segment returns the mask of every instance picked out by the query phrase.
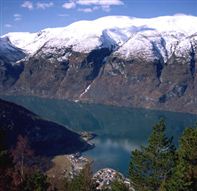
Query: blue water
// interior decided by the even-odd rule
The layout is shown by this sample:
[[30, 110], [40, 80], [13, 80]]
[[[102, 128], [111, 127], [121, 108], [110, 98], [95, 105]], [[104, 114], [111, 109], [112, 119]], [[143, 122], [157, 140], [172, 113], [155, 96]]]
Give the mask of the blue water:
[[35, 97], [11, 96], [2, 98], [24, 106], [30, 110], [43, 117], [43, 118], [51, 120], [67, 126], [73, 130], [78, 132], [83, 131], [89, 131], [94, 132], [98, 136], [91, 142], [95, 143], [95, 148], [84, 153], [84, 155], [94, 159], [94, 170], [97, 170], [101, 168], [110, 167], [120, 171], [127, 176], [131, 150], [138, 148], [143, 144], [145, 144], [150, 134], [152, 126], [161, 118], [164, 118], [167, 124], [167, 134], [170, 136], [174, 136], [174, 141], [177, 145], [177, 141], [182, 132], [185, 127], [192, 126], [197, 120], [197, 116], [189, 114], [172, 112], [156, 111], [144, 109], [138, 109], [122, 107], [107, 106], [103, 105], [74, 103], [66, 101], [53, 99], [46, 99]]

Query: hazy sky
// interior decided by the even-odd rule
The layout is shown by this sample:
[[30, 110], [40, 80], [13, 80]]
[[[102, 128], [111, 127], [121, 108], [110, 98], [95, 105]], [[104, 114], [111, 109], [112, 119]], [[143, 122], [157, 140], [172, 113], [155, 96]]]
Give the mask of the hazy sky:
[[4, 34], [8, 32], [19, 31], [26, 31], [33, 32], [38, 31], [45, 28], [52, 27], [58, 27], [65, 26], [75, 21], [80, 20], [90, 20], [109, 15], [124, 15], [134, 17], [154, 17], [166, 15], [182, 14], [186, 14], [193, 15], [197, 16], [197, 0], [31, 0], [27, 1], [21, 0], [0, 0], [0, 35]]

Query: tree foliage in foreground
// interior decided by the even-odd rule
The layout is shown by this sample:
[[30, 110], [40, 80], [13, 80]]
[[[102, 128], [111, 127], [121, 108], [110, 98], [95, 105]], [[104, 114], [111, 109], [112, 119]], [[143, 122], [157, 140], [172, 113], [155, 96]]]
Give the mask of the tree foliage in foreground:
[[164, 187], [164, 191], [196, 191], [197, 189], [197, 126], [194, 128], [187, 128], [183, 133], [183, 134], [180, 139], [179, 147], [177, 151], [177, 157], [178, 155], [176, 167], [174, 169], [171, 178], [169, 179]]
[[31, 164], [33, 160], [34, 156], [33, 151], [30, 147], [27, 137], [22, 137], [24, 136], [19, 135], [17, 140], [16, 147], [11, 151], [11, 155], [13, 160], [14, 166], [13, 177], [14, 183], [15, 185], [19, 185], [22, 184], [26, 177], [30, 174], [33, 169], [32, 165]]
[[129, 189], [122, 180], [114, 180], [116, 181], [112, 182], [111, 189], [111, 191], [129, 191]]
[[5, 132], [3, 128], [1, 126], [0, 128], [0, 191], [10, 190], [10, 184], [12, 180], [10, 176], [11, 169], [12, 165], [12, 160], [6, 147], [5, 142]]
[[153, 127], [152, 135], [151, 133], [147, 146], [141, 146], [141, 150], [137, 150], [132, 151], [132, 156], [129, 169], [130, 179], [134, 186], [137, 191], [155, 191], [159, 190], [161, 185], [163, 181], [167, 179], [171, 173], [172, 170], [175, 165], [175, 148], [172, 142], [172, 138], [167, 138], [165, 134], [166, 125], [163, 120], [162, 120]]
[[164, 121], [162, 120], [153, 127], [152, 133], [148, 141], [148, 145], [145, 147], [141, 147], [141, 149], [132, 151], [132, 157], [129, 169], [130, 179], [136, 191], [197, 191], [197, 125], [193, 128], [186, 128], [180, 138], [179, 142], [179, 146], [177, 151], [172, 143], [172, 138], [167, 138], [165, 135], [165, 131], [166, 127]]
[[28, 176], [24, 178], [24, 180], [21, 185], [21, 190], [24, 191], [47, 191], [50, 185], [47, 180], [47, 176], [43, 174], [43, 173], [39, 171], [35, 171], [33, 174]]
[[66, 179], [64, 180], [65, 190], [70, 191], [91, 191], [95, 190], [95, 186], [94, 182], [92, 178], [93, 178], [93, 172], [92, 174], [91, 164], [89, 163], [87, 163], [80, 173], [75, 177], [71, 180]]
[[50, 184], [48, 183], [47, 178], [39, 169], [39, 167], [34, 166], [33, 163], [33, 152], [29, 146], [27, 137], [19, 136], [16, 145], [16, 147], [9, 152], [6, 148], [4, 143], [6, 142], [4, 140], [6, 135], [2, 128], [0, 128], [0, 191], [8, 191], [6, 190], [13, 191], [47, 191], [49, 187]]
[[[132, 151], [131, 162], [130, 161], [129, 171], [131, 183], [136, 191], [197, 191], [197, 125], [193, 128], [186, 128], [179, 140], [179, 146], [176, 150], [170, 138], [166, 137], [165, 132], [166, 126], [163, 120], [160, 120], [153, 128], [153, 130], [148, 140], [147, 146], [142, 146], [140, 150], [136, 150]], [[92, 175], [91, 165], [87, 164], [83, 170], [72, 180], [68, 179], [60, 181], [60, 183], [62, 189], [59, 189], [60, 186], [55, 187], [51, 187], [51, 182], [48, 181], [48, 177], [44, 175], [39, 166], [35, 167], [33, 159], [33, 152], [29, 146], [27, 138], [20, 136], [14, 150], [10, 153], [7, 149], [5, 143], [5, 133], [1, 127], [0, 129], [0, 191], [6, 191], [4, 190], [15, 191], [53, 191], [57, 190], [72, 191], [95, 191], [95, 184], [92, 179], [93, 173]], [[111, 185], [111, 191], [127, 191], [128, 189], [123, 182], [116, 180]]]

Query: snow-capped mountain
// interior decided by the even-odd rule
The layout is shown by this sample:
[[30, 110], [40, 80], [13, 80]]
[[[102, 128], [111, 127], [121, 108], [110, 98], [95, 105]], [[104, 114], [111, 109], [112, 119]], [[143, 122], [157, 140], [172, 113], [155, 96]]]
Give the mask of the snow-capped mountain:
[[[20, 32], [10, 33], [6, 34], [0, 38], [0, 52], [9, 52], [11, 46], [14, 50], [22, 50], [26, 57], [18, 57], [17, 64], [24, 66], [23, 70], [13, 86], [9, 87], [8, 90], [17, 91], [17, 93], [76, 100], [140, 107], [160, 108], [170, 110], [179, 110], [197, 113], [197, 103], [195, 98], [197, 94], [196, 87], [197, 33], [197, 17], [185, 15], [177, 15], [173, 16], [166, 16], [146, 19], [121, 16], [110, 16], [101, 18], [91, 21], [79, 21], [65, 27], [59, 28], [50, 28], [42, 30], [37, 33]], [[179, 105], [185, 103], [184, 107]]]
[[[138, 38], [134, 35], [142, 36], [153, 39], [154, 36], [162, 38], [164, 36], [167, 43], [173, 43], [185, 37], [187, 37], [197, 32], [197, 18], [192, 16], [178, 15], [176, 16], [171, 16], [159, 17], [150, 19], [146, 19], [132, 18], [124, 16], [111, 16], [100, 18], [96, 20], [90, 21], [82, 21], [76, 22], [66, 27], [60, 28], [51, 28], [45, 29], [37, 33], [9, 33], [3, 36], [8, 37], [15, 46], [25, 50], [26, 51], [33, 54], [35, 52], [47, 43], [47, 47], [72, 47], [73, 50], [77, 52], [89, 52], [94, 49], [100, 47], [112, 47], [121, 46], [131, 38]], [[142, 48], [135, 45], [134, 48]]]

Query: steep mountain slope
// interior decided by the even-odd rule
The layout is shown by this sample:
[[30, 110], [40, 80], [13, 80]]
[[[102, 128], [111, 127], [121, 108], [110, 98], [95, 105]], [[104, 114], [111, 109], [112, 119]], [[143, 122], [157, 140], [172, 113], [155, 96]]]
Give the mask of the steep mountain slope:
[[4, 129], [6, 133], [6, 137], [7, 145], [12, 146], [16, 141], [18, 135], [27, 136], [30, 142], [32, 147], [38, 154], [47, 155], [56, 155], [60, 154], [71, 153], [84, 150], [90, 148], [90, 147], [86, 142], [81, 139], [79, 135], [58, 124], [48, 121], [42, 119], [38, 116], [24, 108], [15, 104], [6, 101], [0, 100], [0, 128]]
[[63, 28], [45, 29], [37, 33], [9, 33], [5, 35], [14, 45], [20, 48], [25, 52], [27, 56], [17, 63], [24, 66], [24, 70], [20, 73], [20, 77], [12, 87], [7, 88], [6, 92], [13, 92], [28, 95], [34, 95], [74, 100], [129, 106], [152, 108], [157, 108], [170, 110], [197, 113], [196, 93], [197, 25], [197, 17], [182, 15], [176, 15], [146, 19], [142, 19], [119, 16], [113, 16], [105, 17], [92, 21], [80, 21]]

